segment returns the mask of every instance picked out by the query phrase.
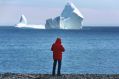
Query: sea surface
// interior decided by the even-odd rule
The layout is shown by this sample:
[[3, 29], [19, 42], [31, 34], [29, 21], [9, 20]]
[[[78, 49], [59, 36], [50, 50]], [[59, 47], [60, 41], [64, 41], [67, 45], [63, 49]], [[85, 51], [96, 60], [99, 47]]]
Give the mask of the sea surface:
[[53, 61], [52, 57], [51, 46], [56, 39], [57, 37], [61, 37], [62, 41], [62, 43], [64, 46], [66, 51], [63, 53], [62, 68], [62, 73], [66, 73], [68, 74], [73, 73], [77, 74], [78, 73], [84, 73], [111, 74], [119, 74], [119, 27], [85, 27], [81, 30], [48, 30], [28, 29], [23, 29], [17, 28], [10, 26], [12, 27], [0, 27], [0, 73], [8, 72], [17, 73], [44, 73], [48, 74], [51, 73], [52, 69], [52, 65]]

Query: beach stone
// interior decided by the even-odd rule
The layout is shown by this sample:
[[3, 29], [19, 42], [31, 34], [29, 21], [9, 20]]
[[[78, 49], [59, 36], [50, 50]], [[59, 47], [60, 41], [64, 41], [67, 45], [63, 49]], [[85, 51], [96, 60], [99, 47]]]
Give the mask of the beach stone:
[[13, 73], [3, 73], [1, 74], [0, 75], [0, 79], [119, 79], [119, 74], [114, 74], [110, 75], [104, 74], [64, 74], [60, 76], [55, 75], [57, 76], [53, 76], [50, 74], [19, 74], [15, 73], [17, 74]]

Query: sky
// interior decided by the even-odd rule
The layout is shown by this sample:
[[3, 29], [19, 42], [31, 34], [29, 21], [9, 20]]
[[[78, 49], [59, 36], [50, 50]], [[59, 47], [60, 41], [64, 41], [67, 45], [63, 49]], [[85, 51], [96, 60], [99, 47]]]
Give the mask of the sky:
[[72, 2], [80, 11], [84, 17], [83, 26], [119, 26], [119, 0], [0, 0], [0, 25], [14, 25], [18, 23], [21, 15], [23, 14], [25, 15], [27, 19], [29, 24], [45, 24], [46, 19], [58, 16], [60, 15], [64, 8], [64, 7], [68, 1]]

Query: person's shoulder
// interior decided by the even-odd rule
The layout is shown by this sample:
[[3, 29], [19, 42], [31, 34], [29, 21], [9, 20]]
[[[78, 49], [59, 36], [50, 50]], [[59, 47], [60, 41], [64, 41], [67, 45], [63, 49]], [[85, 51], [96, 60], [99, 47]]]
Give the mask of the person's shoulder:
[[61, 43], [61, 47], [65, 47], [62, 45]]
[[53, 42], [52, 46], [56, 45], [54, 44]]

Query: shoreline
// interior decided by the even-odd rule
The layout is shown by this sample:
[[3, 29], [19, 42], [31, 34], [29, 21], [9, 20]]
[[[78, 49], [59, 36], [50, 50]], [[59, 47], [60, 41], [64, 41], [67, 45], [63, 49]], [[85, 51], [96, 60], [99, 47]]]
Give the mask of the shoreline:
[[60, 76], [53, 76], [50, 74], [28, 74], [14, 73], [0, 73], [0, 79], [119, 79], [119, 74], [63, 74]]

